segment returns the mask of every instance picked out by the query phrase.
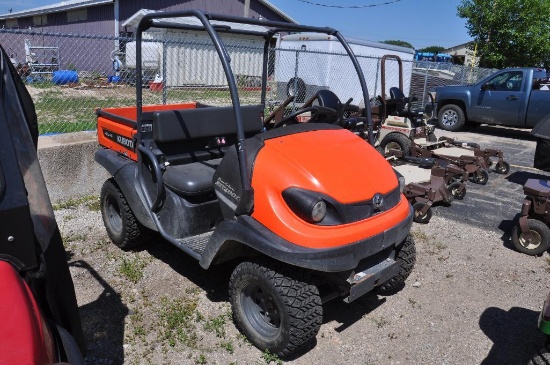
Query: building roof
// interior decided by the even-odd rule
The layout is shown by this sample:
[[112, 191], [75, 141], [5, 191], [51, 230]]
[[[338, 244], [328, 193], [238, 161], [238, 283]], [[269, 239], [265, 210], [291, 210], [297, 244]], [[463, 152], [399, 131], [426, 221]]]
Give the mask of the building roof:
[[0, 20], [27, 17], [70, 10], [100, 5], [104, 4], [113, 3], [115, 0], [67, 0], [61, 2], [44, 6], [21, 11], [4, 14], [0, 15]]
[[[9, 13], [0, 15], [0, 20], [19, 18], [58, 12], [93, 6], [111, 3], [115, 0], [66, 0], [58, 3], [16, 12]], [[268, 1], [266, 0], [256, 0], [289, 22], [298, 24], [295, 20], [283, 12]]]

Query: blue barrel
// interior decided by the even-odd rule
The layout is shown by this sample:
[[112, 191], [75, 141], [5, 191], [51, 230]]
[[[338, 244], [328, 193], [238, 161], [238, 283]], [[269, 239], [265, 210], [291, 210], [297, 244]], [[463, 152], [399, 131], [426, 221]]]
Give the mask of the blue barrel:
[[77, 72], [72, 70], [61, 70], [57, 71], [53, 72], [52, 82], [57, 85], [63, 85], [69, 83], [77, 83], [79, 79], [78, 76]]

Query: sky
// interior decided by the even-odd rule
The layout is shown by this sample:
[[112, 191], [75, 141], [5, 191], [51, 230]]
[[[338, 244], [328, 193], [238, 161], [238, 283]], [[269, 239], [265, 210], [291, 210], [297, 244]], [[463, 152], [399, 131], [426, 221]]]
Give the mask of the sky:
[[[408, 42], [418, 49], [430, 46], [439, 46], [447, 48], [468, 42], [472, 39], [468, 34], [465, 25], [465, 20], [458, 17], [456, 9], [462, 0], [308, 0], [304, 1], [296, 0], [268, 0], [274, 5], [299, 23], [307, 25], [322, 26], [328, 26], [337, 29], [345, 36], [374, 41], [399, 40]], [[0, 13], [7, 13], [9, 8], [18, 11], [60, 2], [60, 0], [0, 0]], [[360, 8], [338, 8], [315, 5], [312, 3], [345, 7], [354, 7], [368, 6]], [[389, 3], [384, 5], [371, 6], [384, 3]]]

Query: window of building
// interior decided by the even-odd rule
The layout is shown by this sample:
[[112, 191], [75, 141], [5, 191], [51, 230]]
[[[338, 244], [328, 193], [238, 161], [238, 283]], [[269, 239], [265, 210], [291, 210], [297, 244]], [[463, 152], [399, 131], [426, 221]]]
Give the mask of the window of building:
[[46, 25], [47, 23], [47, 14], [45, 14], [41, 15], [33, 16], [33, 22], [34, 26], [39, 26]]
[[6, 28], [18, 28], [18, 19], [6, 19]]
[[87, 8], [81, 8], [83, 9], [79, 9], [68, 11], [67, 14], [67, 21], [70, 22], [75, 22], [85, 20], [87, 20]]

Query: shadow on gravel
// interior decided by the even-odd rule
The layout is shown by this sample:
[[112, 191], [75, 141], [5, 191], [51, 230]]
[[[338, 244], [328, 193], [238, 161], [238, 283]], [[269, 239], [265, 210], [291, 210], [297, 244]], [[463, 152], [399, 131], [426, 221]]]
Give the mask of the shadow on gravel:
[[154, 244], [148, 245], [145, 249], [154, 257], [164, 262], [180, 275], [186, 278], [205, 291], [208, 299], [214, 302], [229, 301], [228, 292], [229, 279], [235, 263], [229, 262], [215, 265], [206, 270], [202, 268], [196, 260], [165, 240], [159, 238]]
[[124, 352], [123, 348], [124, 334], [124, 321], [129, 312], [128, 308], [123, 304], [120, 296], [88, 263], [82, 260], [69, 262], [70, 266], [77, 267], [88, 271], [93, 278], [103, 287], [103, 291], [99, 297], [94, 301], [79, 307], [80, 314], [84, 333], [87, 352], [85, 359], [85, 364], [120, 365], [124, 363]]
[[511, 240], [511, 236], [513, 228], [517, 225], [518, 220], [520, 213], [518, 212], [514, 218], [506, 220], [502, 220], [498, 227], [498, 229], [502, 231], [503, 233], [501, 237], [501, 238], [503, 242], [503, 246], [513, 251], [516, 251]]
[[341, 325], [333, 329], [338, 332], [343, 331], [386, 302], [386, 299], [375, 294], [371, 293], [361, 297], [350, 304], [345, 303], [340, 299], [338, 298], [323, 304], [323, 322], [326, 323], [334, 321]]
[[526, 171], [517, 171], [505, 177], [507, 178], [505, 179], [513, 183], [518, 184], [523, 186], [529, 178], [530, 179], [536, 179], [549, 180], [550, 176], [548, 175], [544, 175], [543, 173], [539, 173]]
[[530, 358], [538, 349], [544, 345], [545, 336], [537, 330], [537, 321], [539, 313], [532, 310], [519, 307], [514, 307], [507, 311], [496, 307], [489, 307], [481, 315], [479, 322], [480, 328], [493, 343], [493, 345], [488, 355], [481, 364], [486, 365], [519, 364], [526, 364]]

